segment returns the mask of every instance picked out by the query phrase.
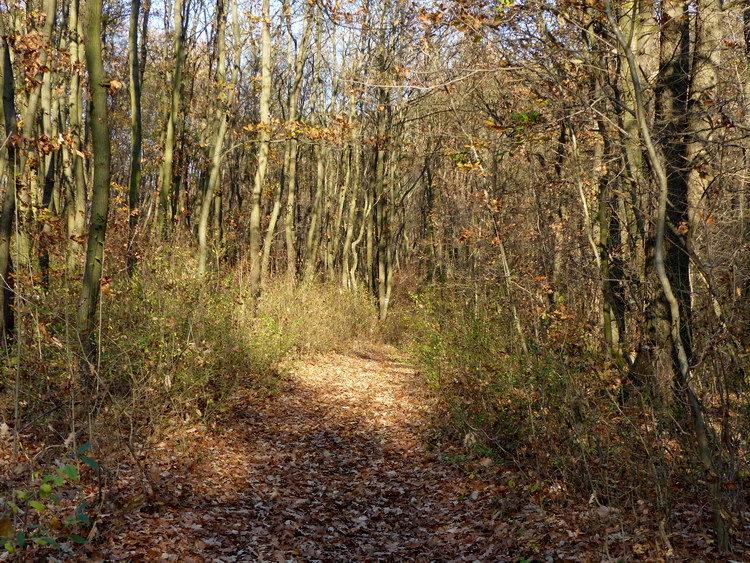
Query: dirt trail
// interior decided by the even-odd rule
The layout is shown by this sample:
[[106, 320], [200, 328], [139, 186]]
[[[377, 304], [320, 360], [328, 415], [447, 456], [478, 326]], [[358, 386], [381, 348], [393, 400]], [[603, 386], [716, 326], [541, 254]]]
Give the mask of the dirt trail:
[[485, 501], [465, 484], [464, 472], [426, 452], [419, 438], [425, 404], [418, 374], [386, 357], [387, 352], [381, 350], [368, 357], [328, 355], [310, 360], [295, 370], [285, 392], [261, 401], [250, 400], [239, 403], [228, 427], [205, 436], [193, 431], [188, 443], [164, 442], [160, 448], [174, 453], [153, 475], [163, 488], [172, 490], [177, 500], [140, 507], [138, 496], [122, 530], [102, 552], [112, 560], [249, 561], [378, 561], [484, 560], [493, 531]]
[[[568, 524], [542, 511], [518, 494], [507, 499], [500, 468], [477, 462], [472, 467], [450, 463], [451, 457], [426, 451], [419, 434], [425, 413], [424, 384], [415, 372], [391, 360], [383, 350], [367, 357], [328, 355], [313, 359], [296, 369], [283, 393], [261, 400], [256, 397], [240, 400], [219, 431], [196, 430], [160, 444], [164, 461], [150, 470], [165, 500], [140, 503], [140, 497], [130, 500], [133, 506], [108, 527], [109, 545], [100, 546], [106, 560], [149, 561], [341, 561], [488, 561], [549, 560], [539, 543], [555, 545], [554, 560], [563, 560], [568, 547], [573, 560], [581, 561], [587, 547], [574, 539]], [[529, 526], [525, 529], [503, 518], [509, 513]]]

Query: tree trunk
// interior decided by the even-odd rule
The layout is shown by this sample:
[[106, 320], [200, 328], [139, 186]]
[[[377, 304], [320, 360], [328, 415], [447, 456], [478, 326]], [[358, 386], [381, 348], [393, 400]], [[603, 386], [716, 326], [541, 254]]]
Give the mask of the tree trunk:
[[220, 175], [224, 140], [228, 125], [227, 107], [231, 106], [232, 97], [226, 90], [226, 46], [225, 41], [227, 17], [223, 0], [217, 0], [216, 6], [217, 12], [217, 68], [214, 81], [219, 90], [218, 95], [219, 103], [215, 111], [213, 139], [210, 144], [208, 174], [202, 201], [198, 229], [199, 252], [198, 257], [198, 275], [205, 275], [208, 250], [207, 239], [209, 220]]
[[176, 210], [176, 206], [173, 200], [173, 187], [174, 175], [173, 164], [176, 139], [176, 127], [181, 101], [181, 88], [186, 55], [186, 40], [191, 4], [191, 0], [175, 0], [174, 9], [175, 31], [175, 43], [174, 66], [172, 74], [170, 100], [164, 137], [163, 158], [160, 173], [159, 203], [157, 224], [163, 231], [171, 228]]
[[379, 316], [381, 321], [386, 319], [389, 307], [388, 289], [387, 282], [389, 274], [388, 268], [389, 264], [388, 253], [390, 248], [391, 226], [388, 221], [389, 215], [387, 208], [392, 204], [386, 190], [386, 172], [389, 154], [389, 143], [388, 138], [391, 121], [390, 99], [385, 89], [381, 89], [378, 97], [377, 120], [377, 142], [375, 166], [375, 175], [373, 184], [375, 207], [375, 225], [377, 269], [376, 287], [378, 300]]
[[641, 139], [646, 147], [649, 161], [659, 192], [654, 249], [654, 263], [661, 290], [654, 300], [663, 302], [650, 305], [666, 312], [659, 325], [666, 325], [667, 331], [653, 330], [653, 346], [658, 350], [669, 350], [671, 357], [672, 371], [678, 388], [685, 396], [689, 418], [695, 434], [697, 451], [708, 482], [714, 511], [714, 525], [719, 549], [727, 552], [730, 548], [729, 527], [721, 496], [721, 489], [716, 460], [719, 456], [711, 440], [711, 431], [705, 421], [703, 407], [691, 384], [691, 359], [692, 355], [689, 262], [686, 242], [688, 229], [688, 199], [685, 139], [688, 131], [687, 110], [690, 42], [688, 0], [663, 0], [662, 9], [660, 64], [658, 81], [656, 125], [659, 129], [660, 155], [648, 125], [636, 61], [613, 15], [610, 0], [606, 0], [607, 13], [620, 45], [625, 51], [634, 93], [634, 110]]
[[[50, 265], [49, 246], [52, 230], [50, 223], [51, 215], [54, 211], [53, 198], [56, 181], [56, 167], [57, 151], [50, 151], [42, 150], [40, 156], [40, 167], [38, 175], [42, 183], [41, 207], [45, 212], [35, 226], [39, 241], [38, 260], [42, 287], [49, 288], [49, 269]], [[44, 72], [41, 88], [41, 113], [40, 117], [42, 137], [53, 143], [56, 138], [56, 128], [57, 120], [54, 116], [59, 105], [57, 97], [53, 95], [53, 89], [56, 76], [55, 71], [56, 63], [54, 59], [48, 63], [49, 69]], [[52, 11], [47, 13], [46, 17], [52, 19], [52, 30], [55, 26], [56, 14], [56, 2], [51, 2], [47, 7]]]
[[105, 75], [102, 57], [101, 32], [102, 0], [87, 0], [86, 11], [86, 23], [84, 36], [85, 54], [92, 100], [90, 122], [94, 165], [92, 197], [84, 272], [78, 317], [78, 323], [84, 355], [84, 366], [90, 374], [96, 364], [94, 354], [97, 348], [95, 340], [96, 313], [99, 298], [104, 256], [104, 245], [108, 215], [111, 153], [107, 101], [108, 85]]
[[689, 137], [686, 148], [688, 204], [688, 237], [694, 245], [698, 239], [694, 236], [700, 223], [705, 222], [705, 203], [706, 193], [715, 175], [711, 164], [712, 156], [710, 148], [715, 136], [716, 110], [718, 74], [721, 62], [722, 37], [722, 10], [719, 0], [698, 0], [695, 4], [695, 34], [692, 56], [687, 113]]
[[[20, 151], [18, 164], [16, 171], [19, 175], [20, 182], [16, 183], [16, 191], [17, 207], [16, 212], [19, 222], [17, 226], [18, 268], [30, 272], [34, 270], [32, 258], [32, 240], [31, 233], [36, 229], [33, 222], [34, 208], [33, 193], [37, 187], [37, 176], [31, 173], [27, 168], [30, 153], [26, 151]], [[37, 77], [37, 83], [30, 92], [23, 115], [23, 124], [21, 132], [21, 136], [24, 143], [31, 142], [37, 122], [37, 114], [42, 96], [42, 89], [44, 81], [43, 77]], [[43, 48], [40, 49], [38, 57], [40, 71], [47, 68], [49, 56], [47, 47], [51, 45], [52, 34], [54, 26], [56, 10], [56, 0], [44, 0]]]
[[[131, 9], [129, 27], [129, 45], [128, 49], [129, 63], [131, 126], [131, 139], [130, 166], [128, 182], [128, 196], [129, 224], [127, 258], [127, 270], [130, 277], [134, 274], [137, 258], [134, 239], [138, 222], [141, 175], [141, 156], [142, 134], [141, 99], [142, 75], [138, 44], [138, 27], [141, 4], [141, 0], [131, 0]], [[147, 25], [148, 14], [144, 14], [144, 31]], [[145, 32], [142, 40], [146, 40]]]
[[[66, 104], [72, 143], [70, 148], [64, 146], [63, 151], [66, 200], [65, 207], [66, 226], [68, 238], [66, 250], [66, 265], [69, 278], [74, 276], [80, 268], [80, 259], [83, 249], [86, 213], [86, 191], [84, 173], [85, 159], [82, 151], [84, 138], [82, 105], [81, 78], [79, 73], [72, 71], [68, 86], [69, 93]], [[81, 43], [82, 33], [82, 23], [79, 13], [79, 0], [71, 0], [68, 17], [69, 54], [71, 65], [75, 66], [81, 63], [85, 57]]]
[[4, 195], [0, 220], [0, 283], [2, 283], [2, 293], [0, 321], [0, 345], [5, 346], [13, 336], [15, 324], [14, 305], [14, 286], [13, 265], [10, 252], [11, 246], [12, 229], [16, 206], [16, 168], [15, 141], [12, 136], [17, 135], [15, 99], [15, 85], [9, 45], [6, 37], [2, 38], [2, 103], [4, 127], [4, 133], [7, 140], [4, 144], [4, 152], [6, 174], [2, 175]]
[[261, 198], [264, 185], [270, 147], [270, 112], [269, 107], [271, 92], [271, 45], [270, 22], [270, 0], [262, 0], [262, 22], [261, 31], [262, 35], [261, 74], [260, 115], [260, 141], [258, 151], [257, 166], [251, 198], [251, 211], [249, 233], [249, 250], [251, 262], [250, 281], [250, 292], [254, 299], [259, 296], [261, 287]]

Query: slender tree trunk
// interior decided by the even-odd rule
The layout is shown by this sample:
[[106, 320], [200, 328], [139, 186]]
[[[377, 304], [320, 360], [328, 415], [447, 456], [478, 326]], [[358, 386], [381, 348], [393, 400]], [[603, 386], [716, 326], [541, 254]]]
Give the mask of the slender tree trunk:
[[[134, 274], [137, 261], [137, 255], [134, 241], [136, 229], [138, 223], [141, 176], [141, 156], [142, 134], [141, 99], [142, 75], [138, 44], [139, 29], [138, 28], [141, 5], [141, 0], [131, 0], [131, 9], [129, 27], [129, 46], [128, 51], [129, 61], [131, 127], [131, 142], [130, 165], [128, 185], [129, 229], [127, 257], [127, 269], [130, 276]], [[147, 23], [148, 16], [144, 13], [144, 30]], [[144, 34], [143, 40], [147, 39]]]
[[318, 244], [319, 238], [318, 234], [320, 218], [322, 212], [324, 189], [324, 175], [325, 171], [323, 151], [320, 144], [316, 144], [313, 150], [315, 156], [316, 166], [316, 176], [315, 193], [311, 208], [311, 211], [306, 240], [305, 251], [304, 278], [307, 282], [314, 277], [317, 265], [318, 251]]
[[[660, 66], [657, 93], [656, 125], [659, 136], [659, 144], [663, 152], [668, 184], [668, 200], [666, 220], [669, 229], [665, 231], [664, 246], [665, 269], [678, 304], [680, 316], [680, 336], [688, 364], [692, 356], [692, 333], [691, 329], [692, 299], [689, 256], [687, 250], [689, 228], [688, 167], [685, 135], [688, 125], [687, 117], [690, 68], [690, 37], [688, 8], [686, 0], [665, 0], [663, 8], [668, 19], [662, 26], [662, 36], [660, 50]], [[663, 324], [669, 325], [666, 317]]]
[[271, 254], [276, 231], [276, 226], [280, 215], [283, 193], [283, 183], [280, 183], [275, 192], [267, 229], [265, 234], [262, 253], [261, 268], [261, 283], [265, 282], [267, 278]]
[[15, 99], [15, 85], [9, 45], [6, 37], [2, 37], [2, 102], [5, 142], [0, 150], [4, 153], [6, 174], [2, 176], [3, 183], [2, 187], [5, 193], [0, 216], [0, 282], [2, 286], [2, 293], [0, 321], [0, 345], [5, 346], [13, 336], [15, 324], [14, 306], [14, 286], [13, 265], [11, 257], [11, 245], [12, 229], [16, 206], [16, 167], [15, 143], [13, 136], [17, 135]]
[[[17, 214], [19, 220], [17, 240], [19, 262], [19, 269], [34, 269], [32, 258], [32, 239], [30, 235], [36, 227], [33, 223], [34, 207], [33, 194], [37, 187], [37, 177], [27, 169], [29, 152], [21, 150], [16, 171], [20, 175], [21, 181], [16, 184]], [[42, 96], [42, 89], [44, 82], [43, 76], [38, 76], [36, 85], [30, 92], [23, 115], [23, 124], [21, 132], [21, 136], [24, 142], [30, 142], [34, 133], [34, 129], [37, 123], [37, 114]], [[47, 69], [49, 56], [47, 46], [51, 45], [52, 32], [54, 28], [56, 9], [56, 0], [44, 0], [43, 48], [40, 49], [38, 57], [39, 63], [38, 69]]]
[[342, 157], [344, 164], [344, 181], [340, 190], [338, 203], [330, 237], [330, 251], [329, 276], [332, 281], [336, 276], [334, 269], [339, 247], [341, 249], [342, 229], [342, 223], [344, 219], [346, 198], [351, 190], [352, 182], [352, 171], [351, 156], [352, 148], [350, 145]]
[[[625, 193], [629, 200], [624, 207], [628, 217], [626, 228], [634, 258], [636, 270], [640, 279], [646, 279], [646, 224], [641, 210], [649, 207], [645, 203], [648, 190], [648, 173], [643, 156], [643, 148], [640, 143], [637, 120], [632, 112], [622, 110], [623, 107], [630, 108], [634, 107], [634, 93], [627, 62], [620, 47], [620, 79], [617, 83], [619, 87], [614, 88], [616, 97], [615, 110], [621, 126], [621, 145], [620, 150], [625, 170], [623, 177]], [[620, 21], [628, 44], [628, 48], [636, 59], [640, 78], [647, 81], [649, 76], [655, 73], [658, 62], [658, 35], [652, 31], [656, 26], [653, 2], [638, 1], [630, 3], [629, 8], [622, 16]]]
[[220, 102], [215, 111], [214, 122], [214, 132], [210, 147], [208, 176], [202, 200], [198, 228], [199, 251], [198, 256], [198, 275], [205, 275], [208, 250], [207, 239], [210, 214], [214, 203], [214, 195], [218, 186], [221, 170], [223, 145], [228, 125], [227, 107], [231, 105], [232, 97], [228, 93], [226, 87], [226, 18], [224, 0], [217, 0], [217, 68], [214, 82], [219, 90], [218, 97]]
[[352, 191], [346, 216], [345, 227], [345, 234], [342, 251], [341, 266], [341, 285], [349, 288], [350, 284], [349, 272], [350, 256], [352, 252], [352, 244], [354, 233], [357, 205], [359, 198], [359, 188], [360, 184], [359, 177], [359, 147], [355, 145], [355, 141], [353, 138], [349, 148], [347, 167], [348, 167], [347, 174], [349, 174], [351, 179]]
[[[36, 226], [39, 241], [38, 258], [42, 286], [46, 288], [49, 286], [49, 269], [50, 265], [49, 246], [49, 241], [52, 231], [49, 221], [54, 211], [53, 202], [56, 180], [56, 167], [57, 151], [50, 150], [41, 150], [39, 177], [42, 182], [42, 191], [41, 206], [46, 212]], [[57, 97], [53, 95], [56, 61], [49, 61], [49, 70], [44, 72], [41, 88], [41, 124], [42, 138], [46, 138], [51, 146], [56, 137], [56, 121], [55, 114], [58, 107]], [[52, 26], [54, 30], [56, 17], [56, 1], [48, 5], [52, 12], [47, 13], [47, 17], [52, 19]]]
[[[616, 176], [609, 171], [611, 163], [617, 161], [604, 118], [599, 117], [596, 121], [599, 138], [595, 148], [592, 164], [592, 182], [598, 185], [598, 207], [597, 220], [599, 231], [599, 237], [597, 243], [588, 215], [588, 210], [580, 175], [576, 174], [578, 186], [587, 226], [587, 234], [591, 244], [600, 275], [602, 291], [602, 310], [603, 332], [607, 353], [622, 373], [626, 367], [625, 356], [621, 350], [625, 336], [625, 302], [623, 286], [624, 271], [620, 255], [622, 246], [622, 232], [618, 215], [621, 197], [616, 189], [612, 189]], [[592, 68], [599, 69], [608, 68], [608, 59], [601, 54], [600, 45], [601, 39], [591, 27], [587, 34], [587, 40]], [[609, 75], [601, 70], [593, 74], [591, 81], [591, 90], [594, 100], [605, 100], [604, 86]], [[578, 157], [579, 148], [576, 136], [572, 134], [575, 155]], [[601, 113], [606, 112], [608, 108], [597, 101]], [[593, 10], [589, 10], [589, 14], [593, 16]]]
[[[312, 203], [305, 245], [304, 262], [304, 280], [312, 280], [317, 270], [321, 226], [325, 203], [324, 199], [326, 166], [325, 160], [326, 154], [322, 145], [324, 141], [320, 138], [313, 147], [313, 154], [315, 159], [316, 169], [315, 194]], [[322, 14], [319, 9], [315, 14], [315, 41], [314, 70], [315, 76], [312, 91], [311, 107], [317, 125], [324, 126], [324, 120], [322, 115], [323, 101], [323, 83], [322, 72], [323, 68], [322, 49]]]
[[250, 279], [249, 283], [251, 295], [255, 298], [259, 296], [261, 287], [261, 198], [264, 185], [270, 147], [270, 112], [269, 107], [271, 92], [271, 44], [270, 21], [270, 0], [263, 0], [262, 5], [261, 46], [262, 50], [261, 59], [260, 130], [260, 141], [258, 151], [257, 166], [251, 198], [251, 211], [249, 233], [249, 248], [251, 263]]
[[[372, 210], [372, 205], [369, 190], [364, 190], [364, 204], [361, 219], [359, 232], [357, 238], [352, 242], [351, 249], [351, 254], [352, 258], [351, 267], [349, 271], [349, 287], [356, 292], [358, 288], [357, 273], [359, 259], [359, 255], [357, 249], [365, 236], [367, 230], [371, 228], [372, 222], [370, 217]], [[369, 290], [369, 286], [366, 288]]]
[[175, 31], [175, 43], [174, 66], [172, 75], [170, 99], [166, 127], [164, 137], [163, 159], [160, 174], [160, 180], [158, 218], [157, 222], [162, 231], [170, 229], [176, 211], [176, 207], [173, 196], [173, 187], [174, 175], [173, 164], [176, 140], [176, 128], [181, 102], [181, 90], [186, 54], [186, 40], [191, 4], [191, 0], [175, 0], [174, 9]]
[[285, 237], [287, 276], [290, 280], [294, 280], [297, 275], [296, 231], [295, 229], [296, 213], [296, 198], [297, 154], [297, 140], [293, 138], [289, 140], [289, 164], [285, 179], [287, 186], [286, 192], [287, 194], [284, 224]]
[[[66, 104], [71, 133], [72, 145], [69, 149], [64, 146], [64, 169], [66, 198], [65, 211], [68, 242], [66, 249], [66, 264], [69, 277], [75, 275], [80, 267], [80, 257], [83, 251], [86, 211], [86, 193], [84, 173], [85, 156], [82, 150], [84, 137], [83, 122], [81, 80], [79, 73], [72, 71], [68, 87], [69, 95]], [[82, 34], [82, 23], [79, 13], [79, 0], [71, 0], [68, 17], [69, 54], [72, 67], [79, 65], [85, 58], [81, 42]]]
[[[296, 236], [295, 229], [297, 169], [297, 159], [298, 143], [296, 131], [296, 125], [298, 108], [301, 91], [304, 65], [307, 58], [312, 27], [311, 21], [314, 15], [314, 4], [309, 4], [299, 46], [294, 58], [294, 70], [287, 108], [287, 132], [289, 136], [285, 150], [285, 163], [289, 163], [284, 170], [287, 198], [286, 202], [284, 227], [287, 258], [287, 276], [293, 280], [297, 274]], [[287, 28], [290, 42], [293, 40], [291, 22], [287, 22]]]
[[387, 256], [391, 237], [388, 208], [391, 204], [390, 198], [386, 192], [388, 183], [386, 177], [389, 153], [389, 142], [388, 138], [391, 119], [390, 99], [386, 90], [381, 88], [378, 99], [377, 130], [377, 142], [374, 184], [373, 183], [375, 206], [375, 222], [377, 269], [376, 285], [380, 320], [385, 320], [389, 309], [389, 301], [387, 287], [389, 261]]
[[92, 197], [85, 264], [78, 317], [78, 323], [84, 355], [85, 366], [90, 374], [95, 363], [94, 354], [97, 348], [95, 340], [96, 313], [99, 298], [104, 256], [104, 246], [108, 215], [111, 153], [107, 101], [108, 85], [103, 67], [101, 37], [102, 0], [87, 0], [86, 11], [86, 24], [84, 36], [85, 54], [92, 100], [90, 122], [94, 165]]

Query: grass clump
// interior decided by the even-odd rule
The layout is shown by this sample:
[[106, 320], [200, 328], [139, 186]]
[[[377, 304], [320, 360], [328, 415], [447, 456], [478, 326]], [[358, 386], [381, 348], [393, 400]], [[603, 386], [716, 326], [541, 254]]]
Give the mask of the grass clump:
[[196, 279], [188, 256], [183, 261], [175, 260], [157, 262], [141, 270], [136, 280], [123, 280], [118, 294], [105, 305], [107, 338], [102, 343], [103, 378], [131, 402], [137, 393], [139, 405], [152, 404], [154, 412], [147, 418], [163, 416], [166, 412], [205, 419], [222, 410], [238, 385], [274, 388], [282, 374], [285, 362], [297, 354], [342, 349], [373, 332], [376, 320], [374, 309], [365, 296], [351, 293], [327, 283], [293, 284], [281, 279], [268, 281], [260, 298], [253, 301], [244, 283], [240, 266], [225, 274]]

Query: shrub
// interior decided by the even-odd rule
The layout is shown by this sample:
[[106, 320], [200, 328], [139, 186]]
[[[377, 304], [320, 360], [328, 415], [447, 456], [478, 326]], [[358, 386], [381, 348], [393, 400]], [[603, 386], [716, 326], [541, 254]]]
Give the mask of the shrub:
[[654, 407], [652, 402], [635, 398], [623, 404], [616, 370], [601, 352], [579, 343], [597, 341], [585, 328], [571, 326], [548, 332], [545, 338], [554, 339], [560, 330], [580, 333], [576, 339], [566, 337], [566, 348], [543, 340], [529, 343], [529, 355], [521, 354], [512, 317], [501, 292], [479, 300], [469, 287], [447, 286], [428, 288], [412, 296], [412, 304], [404, 314], [413, 328], [408, 349], [443, 408], [436, 423], [449, 437], [463, 442], [470, 452], [483, 457], [489, 455], [522, 468], [537, 479], [561, 483], [566, 489], [578, 492], [584, 500], [594, 495], [600, 502], [629, 504], [639, 499], [649, 499], [666, 512], [668, 508], [665, 493], [675, 481], [689, 482], [696, 471], [693, 457], [680, 453], [689, 449], [675, 441], [676, 432], [670, 432], [673, 414]]

